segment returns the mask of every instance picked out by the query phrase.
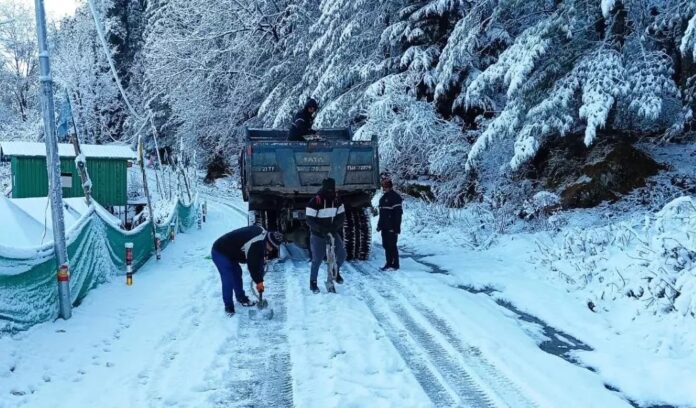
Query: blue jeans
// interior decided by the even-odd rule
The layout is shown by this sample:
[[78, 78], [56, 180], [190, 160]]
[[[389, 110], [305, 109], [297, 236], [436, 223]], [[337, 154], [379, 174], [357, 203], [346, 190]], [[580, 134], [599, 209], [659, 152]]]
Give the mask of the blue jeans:
[[[323, 238], [312, 233], [310, 239], [312, 259], [310, 273], [310, 280], [315, 281], [317, 280], [319, 268], [326, 255], [326, 249], [329, 244], [329, 238]], [[334, 238], [336, 261], [338, 268], [346, 261], [346, 252], [342, 239], [336, 234]]]
[[211, 254], [213, 261], [217, 268], [220, 275], [222, 286], [222, 295], [225, 306], [234, 306], [233, 297], [233, 291], [237, 301], [246, 301], [247, 297], [243, 288], [242, 277], [242, 269], [239, 263], [232, 260], [220, 252], [213, 250]]

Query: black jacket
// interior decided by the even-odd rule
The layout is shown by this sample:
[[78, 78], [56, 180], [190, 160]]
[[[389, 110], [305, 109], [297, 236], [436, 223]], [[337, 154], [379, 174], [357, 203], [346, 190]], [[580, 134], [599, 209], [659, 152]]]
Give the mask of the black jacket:
[[289, 141], [305, 141], [304, 136], [317, 133], [312, 128], [314, 119], [311, 113], [309, 113], [308, 109], [304, 108], [295, 115], [293, 119], [293, 123], [291, 125], [288, 138]]
[[403, 212], [402, 205], [403, 200], [401, 196], [392, 189], [381, 197], [379, 201], [379, 217], [377, 229], [379, 231], [392, 231], [400, 235], [402, 216]]
[[306, 220], [312, 234], [325, 237], [330, 233], [341, 233], [345, 217], [345, 208], [340, 198], [336, 195], [328, 194], [322, 190], [307, 203], [306, 212]]
[[213, 250], [222, 253], [231, 260], [241, 263], [246, 263], [252, 278], [255, 283], [263, 282], [264, 278], [265, 252], [266, 245], [264, 229], [256, 225], [253, 225], [232, 231], [222, 236], [215, 241], [213, 245]]

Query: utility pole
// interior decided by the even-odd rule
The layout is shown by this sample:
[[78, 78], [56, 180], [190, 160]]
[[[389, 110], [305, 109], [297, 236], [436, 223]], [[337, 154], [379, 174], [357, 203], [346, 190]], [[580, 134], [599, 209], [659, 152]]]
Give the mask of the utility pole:
[[49, 196], [52, 212], [52, 224], [54, 243], [54, 252], [58, 267], [57, 273], [60, 313], [60, 317], [67, 320], [71, 317], [72, 310], [69, 282], [69, 274], [64, 219], [60, 164], [56, 135], [55, 112], [49, 55], [47, 42], [45, 13], [43, 0], [35, 0], [36, 25], [39, 50], [39, 61], [41, 89], [41, 103], [44, 126], [44, 134], [47, 152], [46, 156], [49, 185]]
[[[151, 198], [148, 186], [148, 181], [146, 175], [144, 161], [144, 146], [141, 138], [139, 135], [138, 140], [138, 159], [140, 163], [140, 167], [143, 179], [143, 184], [144, 192], [146, 197], [150, 220], [153, 237], [154, 245], [156, 252], [159, 247], [157, 230], [156, 229], [156, 223], [152, 206]], [[157, 259], [159, 260], [159, 256]]]
[[76, 166], [80, 175], [82, 184], [83, 191], [87, 205], [90, 206], [92, 202], [91, 192], [92, 188], [92, 184], [86, 165], [86, 159], [82, 153], [79, 138], [77, 127], [69, 95], [66, 90], [66, 98], [71, 114], [71, 118], [75, 134], [72, 139], [72, 143], [75, 151], [76, 158], [75, 160]]

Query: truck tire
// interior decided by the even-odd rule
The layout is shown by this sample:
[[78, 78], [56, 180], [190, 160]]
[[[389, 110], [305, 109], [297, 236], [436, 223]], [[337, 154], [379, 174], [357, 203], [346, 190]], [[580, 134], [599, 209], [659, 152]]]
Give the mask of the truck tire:
[[356, 259], [356, 250], [355, 252], [356, 244], [355, 246], [356, 235], [355, 226], [354, 213], [352, 209], [346, 209], [346, 217], [344, 222], [343, 233], [344, 244], [347, 256], [346, 259], [350, 261]]
[[344, 240], [347, 256], [347, 260], [368, 260], [371, 246], [371, 226], [369, 213], [363, 208], [351, 209], [346, 212], [346, 220], [344, 224]]
[[356, 258], [359, 260], [367, 260], [369, 259], [372, 241], [371, 233], [372, 231], [370, 219], [370, 215], [367, 210], [363, 208], [358, 211], [356, 215], [357, 226], [356, 229], [359, 232], [360, 236], [356, 246]]
[[249, 216], [250, 226], [253, 219], [253, 224], [260, 226], [268, 231], [278, 231], [278, 213], [275, 211], [268, 211], [259, 210], [255, 211], [250, 211]]

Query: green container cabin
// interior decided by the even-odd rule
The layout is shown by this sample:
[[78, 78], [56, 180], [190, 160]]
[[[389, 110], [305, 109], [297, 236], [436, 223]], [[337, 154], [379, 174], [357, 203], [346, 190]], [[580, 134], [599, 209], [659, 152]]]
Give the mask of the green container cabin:
[[[86, 159], [86, 165], [92, 184], [92, 195], [95, 200], [104, 207], [117, 206], [125, 206], [127, 202], [127, 186], [129, 162], [135, 159], [135, 152], [131, 150], [129, 146], [119, 145], [81, 145], [81, 149]], [[12, 185], [12, 198], [44, 197], [48, 196], [48, 182], [46, 160], [46, 148], [44, 143], [18, 142], [0, 142], [0, 156], [2, 160], [11, 162]], [[59, 144], [59, 153], [61, 164], [61, 178], [63, 189], [63, 196], [67, 198], [84, 196], [79, 173], [76, 166], [74, 149], [71, 144]]]

